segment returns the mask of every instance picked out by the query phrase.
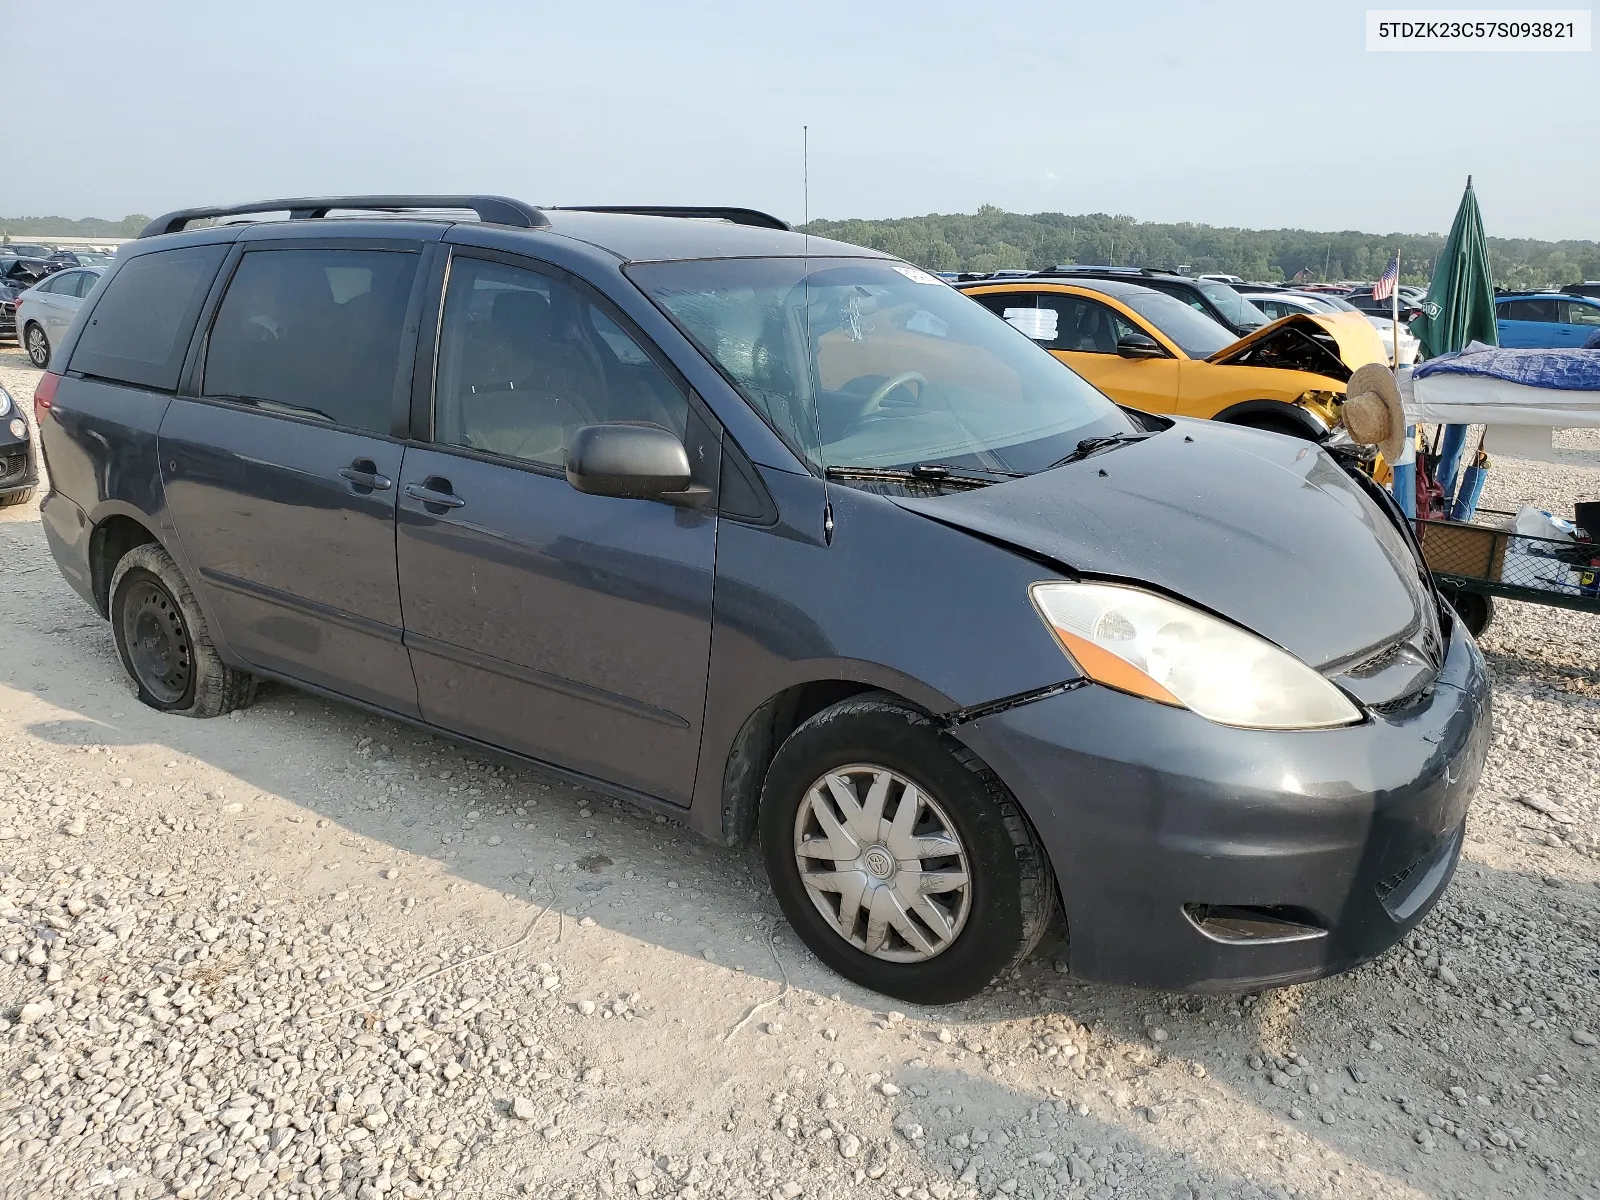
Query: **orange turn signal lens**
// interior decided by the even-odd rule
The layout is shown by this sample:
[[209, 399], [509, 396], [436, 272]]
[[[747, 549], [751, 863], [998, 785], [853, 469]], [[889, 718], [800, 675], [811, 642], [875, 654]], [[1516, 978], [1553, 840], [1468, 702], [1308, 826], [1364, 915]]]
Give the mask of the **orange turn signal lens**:
[[1051, 623], [1050, 627], [1065, 652], [1091, 680], [1114, 689], [1173, 706], [1184, 707], [1181, 701], [1158, 682], [1125, 660], [1082, 637]]

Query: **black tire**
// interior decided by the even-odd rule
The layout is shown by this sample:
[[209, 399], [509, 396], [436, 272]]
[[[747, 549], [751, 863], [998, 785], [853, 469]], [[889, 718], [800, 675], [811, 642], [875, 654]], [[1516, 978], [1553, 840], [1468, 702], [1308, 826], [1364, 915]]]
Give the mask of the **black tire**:
[[21, 342], [33, 365], [42, 370], [48, 367], [52, 351], [47, 335], [35, 322], [28, 322], [23, 331]]
[[1317, 441], [1316, 435], [1307, 427], [1291, 417], [1267, 413], [1251, 413], [1230, 420], [1229, 423], [1308, 441]]
[[[788, 920], [807, 946], [835, 972], [872, 990], [910, 1002], [938, 1004], [965, 1000], [1017, 965], [1034, 949], [1050, 924], [1056, 908], [1056, 891], [1049, 862], [1018, 802], [999, 778], [972, 752], [939, 732], [926, 715], [886, 693], [872, 693], [846, 700], [811, 717], [790, 735], [777, 752], [765, 779], [758, 822], [768, 876]], [[942, 951], [916, 962], [890, 962], [853, 945], [824, 917], [803, 883], [795, 849], [796, 827], [807, 792], [825, 773], [854, 764], [869, 764], [890, 770], [913, 782], [942, 809], [965, 852], [971, 889], [965, 919]]]
[[160, 711], [201, 718], [215, 717], [248, 705], [254, 697], [255, 677], [225, 665], [212, 644], [204, 617], [177, 565], [159, 545], [147, 542], [132, 549], [118, 563], [111, 581], [109, 611], [115, 642], [124, 667], [137, 686], [140, 702]]
[[1444, 595], [1462, 621], [1475, 638], [1480, 637], [1492, 621], [1495, 609], [1492, 597], [1484, 594], [1450, 589]]
[[34, 498], [36, 488], [30, 487], [22, 490], [0, 495], [0, 508], [24, 505]]

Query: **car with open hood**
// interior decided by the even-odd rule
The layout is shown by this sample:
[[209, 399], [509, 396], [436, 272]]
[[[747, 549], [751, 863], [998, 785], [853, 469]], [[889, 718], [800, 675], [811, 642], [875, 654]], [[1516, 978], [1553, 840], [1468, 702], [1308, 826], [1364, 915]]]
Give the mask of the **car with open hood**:
[[1059, 280], [1038, 275], [1027, 279], [969, 281], [958, 285], [963, 292], [1018, 328], [1117, 402], [1149, 412], [1220, 420], [1320, 440], [1339, 425], [1339, 406], [1351, 371], [1366, 363], [1387, 361], [1381, 340], [1366, 319], [1355, 313], [1290, 314], [1240, 337], [1171, 295], [1134, 283], [1092, 279]]
[[1075, 976], [1169, 989], [1241, 989], [1321, 977], [1379, 954], [1419, 921], [1450, 881], [1489, 732], [1485, 666], [1470, 636], [1437, 594], [1404, 521], [1382, 493], [1315, 443], [1121, 408], [1013, 327], [922, 270], [876, 251], [802, 235], [747, 209], [546, 209], [495, 196], [305, 198], [168, 213], [125, 247], [63, 336], [34, 396], [51, 485], [40, 511], [63, 576], [103, 618], [142, 703], [164, 713], [208, 718], [249, 703], [261, 677], [355, 704], [674, 819], [730, 847], [756, 836], [780, 907], [809, 948], [841, 975], [890, 995], [932, 1004], [971, 996], [1026, 957], [1053, 921], [1065, 921]]

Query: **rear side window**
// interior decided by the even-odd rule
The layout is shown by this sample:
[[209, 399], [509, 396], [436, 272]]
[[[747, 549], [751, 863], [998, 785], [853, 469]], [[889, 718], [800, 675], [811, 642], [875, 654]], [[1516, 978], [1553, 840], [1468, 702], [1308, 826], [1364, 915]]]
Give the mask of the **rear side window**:
[[208, 289], [229, 247], [225, 245], [205, 245], [149, 253], [129, 259], [115, 275], [100, 298], [79, 339], [70, 366], [75, 371], [133, 385], [168, 391], [176, 388], [191, 330]]
[[265, 410], [306, 417], [379, 435], [390, 433], [400, 371], [409, 382], [411, 355], [401, 353], [405, 314], [419, 258], [415, 253], [330, 249], [255, 250], [243, 256], [219, 308], [208, 342], [203, 395], [243, 401]]
[[1546, 299], [1527, 299], [1502, 302], [1497, 311], [1498, 319], [1516, 321], [1545, 322], [1554, 322], [1557, 318], [1555, 301]]

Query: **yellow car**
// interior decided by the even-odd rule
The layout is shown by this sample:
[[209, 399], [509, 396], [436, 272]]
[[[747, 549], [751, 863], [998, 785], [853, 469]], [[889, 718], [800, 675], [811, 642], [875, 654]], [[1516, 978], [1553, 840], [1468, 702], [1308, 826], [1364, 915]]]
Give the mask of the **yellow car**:
[[1240, 338], [1175, 297], [1137, 284], [1095, 280], [1052, 281], [1047, 275], [962, 283], [959, 289], [1033, 338], [1119, 404], [1149, 412], [1221, 420], [1318, 440], [1338, 424], [1345, 385], [1355, 367], [1388, 360], [1374, 326], [1361, 313], [1293, 314]]

